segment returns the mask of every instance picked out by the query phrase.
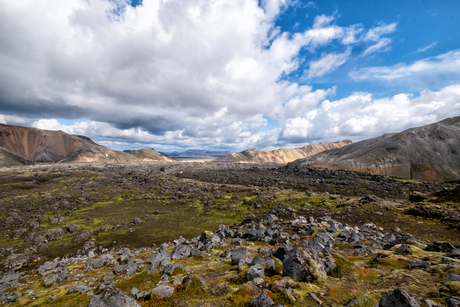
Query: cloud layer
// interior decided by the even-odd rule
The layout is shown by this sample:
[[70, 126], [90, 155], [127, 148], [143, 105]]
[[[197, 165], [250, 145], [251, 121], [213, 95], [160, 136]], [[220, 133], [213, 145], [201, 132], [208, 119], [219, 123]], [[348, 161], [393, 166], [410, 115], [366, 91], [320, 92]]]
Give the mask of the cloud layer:
[[[440, 119], [444, 114], [439, 105], [457, 108], [451, 101], [458, 92], [458, 87], [447, 87], [435, 93], [423, 92], [418, 99], [405, 94], [383, 99], [374, 99], [368, 93], [356, 93], [344, 99], [329, 101], [336, 91], [336, 87], [317, 88], [301, 84], [291, 78], [293, 74], [301, 72], [301, 79], [310, 80], [326, 76], [349, 61], [354, 47], [361, 46], [364, 50], [357, 56], [366, 56], [390, 50], [397, 23], [381, 23], [368, 29], [362, 24], [338, 26], [336, 16], [317, 15], [312, 26], [295, 33], [282, 32], [275, 24], [282, 11], [297, 3], [293, 0], [254, 0], [178, 1], [143, 0], [143, 6], [131, 7], [127, 0], [68, 0], [64, 1], [46, 0], [5, 1], [0, 7], [0, 122], [12, 124], [27, 124], [46, 129], [59, 129], [71, 133], [88, 135], [109, 146], [119, 148], [146, 145], [163, 149], [179, 147], [243, 149], [249, 147], [295, 146], [302, 143], [336, 140], [348, 136], [365, 136], [382, 131]], [[451, 70], [453, 64], [458, 65], [458, 51], [410, 64], [360, 69], [351, 75], [354, 80], [406, 78], [416, 73]], [[280, 122], [280, 128], [265, 131], [267, 117]], [[68, 125], [59, 124], [58, 118], [87, 120]], [[334, 46], [334, 51], [323, 47]], [[402, 120], [403, 115], [411, 118]]]

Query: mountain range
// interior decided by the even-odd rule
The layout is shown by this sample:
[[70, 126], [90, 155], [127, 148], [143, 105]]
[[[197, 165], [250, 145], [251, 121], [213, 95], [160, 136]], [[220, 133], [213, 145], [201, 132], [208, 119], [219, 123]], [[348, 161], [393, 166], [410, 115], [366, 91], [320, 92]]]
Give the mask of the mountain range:
[[300, 148], [288, 149], [278, 149], [270, 151], [255, 149], [248, 149], [238, 153], [231, 153], [221, 158], [215, 159], [216, 162], [229, 162], [252, 163], [274, 162], [281, 163], [285, 163], [308, 157], [324, 151], [342, 147], [354, 143], [350, 139], [336, 142], [307, 145]]
[[373, 174], [396, 176], [402, 178], [426, 181], [454, 181], [460, 179], [460, 117], [448, 118], [439, 122], [415, 128], [408, 129], [398, 133], [390, 133], [377, 137], [355, 143], [344, 147], [322, 152], [307, 158], [295, 161], [292, 165], [307, 165], [314, 168], [343, 169], [366, 172]]
[[0, 166], [31, 165], [37, 163], [80, 162], [107, 161], [174, 161], [163, 154], [151, 149], [145, 149], [129, 152], [124, 152], [113, 150], [97, 144], [87, 137], [78, 135], [72, 135], [59, 131], [42, 130], [34, 128], [15, 126], [0, 124]]

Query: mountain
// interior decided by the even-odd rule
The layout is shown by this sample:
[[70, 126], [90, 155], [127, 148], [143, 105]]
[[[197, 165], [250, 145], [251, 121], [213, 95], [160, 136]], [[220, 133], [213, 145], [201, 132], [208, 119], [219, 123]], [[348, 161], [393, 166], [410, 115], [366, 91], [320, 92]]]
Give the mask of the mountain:
[[254, 149], [248, 149], [239, 153], [231, 153], [221, 158], [215, 159], [216, 162], [240, 162], [249, 163], [272, 162], [285, 163], [308, 157], [324, 151], [342, 147], [354, 143], [350, 140], [344, 140], [338, 142], [324, 143], [309, 145], [300, 148], [290, 149], [280, 149], [269, 151]]
[[28, 165], [38, 163], [77, 162], [108, 161], [153, 161], [157, 160], [168, 161], [174, 161], [165, 155], [150, 149], [144, 149], [132, 152], [122, 152], [113, 150], [97, 144], [88, 137], [68, 134], [61, 131], [54, 131], [32, 128], [0, 124], [0, 166]]
[[192, 149], [182, 152], [178, 152], [176, 151], [172, 153], [167, 153], [168, 156], [173, 157], [222, 157], [230, 153], [229, 151], [209, 151], [203, 150]]
[[460, 176], [460, 117], [454, 117], [432, 124], [416, 128], [409, 129], [398, 133], [385, 134], [379, 137], [358, 142], [342, 148], [336, 149], [293, 162], [296, 165], [307, 165], [318, 168], [339, 169], [345, 169], [399, 177], [424, 181], [436, 181], [441, 182], [458, 180]]

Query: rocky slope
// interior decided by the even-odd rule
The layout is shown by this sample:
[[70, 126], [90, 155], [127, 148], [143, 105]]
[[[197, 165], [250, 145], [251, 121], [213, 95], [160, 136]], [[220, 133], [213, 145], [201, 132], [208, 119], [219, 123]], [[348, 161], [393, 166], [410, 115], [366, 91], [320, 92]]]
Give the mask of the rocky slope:
[[336, 142], [307, 145], [301, 148], [289, 149], [280, 149], [269, 151], [254, 149], [250, 149], [237, 153], [231, 153], [221, 158], [213, 160], [217, 162], [232, 162], [255, 163], [267, 162], [286, 163], [311, 156], [321, 152], [345, 146], [354, 143], [350, 139]]
[[294, 164], [301, 165], [308, 165], [316, 168], [343, 169], [367, 172], [374, 174], [397, 176], [401, 178], [440, 182], [458, 180], [460, 176], [460, 117], [454, 117], [432, 124], [406, 130], [402, 132], [389, 134], [355, 143], [345, 147], [317, 154], [308, 158], [295, 161]]
[[105, 161], [132, 161], [130, 160], [151, 161], [159, 160], [168, 161], [173, 161], [163, 154], [150, 149], [145, 149], [129, 153], [112, 150], [97, 144], [90, 139], [84, 136], [72, 135], [59, 131], [51, 131], [25, 127], [6, 125], [0, 124], [0, 166], [27, 165], [37, 163], [80, 162]]

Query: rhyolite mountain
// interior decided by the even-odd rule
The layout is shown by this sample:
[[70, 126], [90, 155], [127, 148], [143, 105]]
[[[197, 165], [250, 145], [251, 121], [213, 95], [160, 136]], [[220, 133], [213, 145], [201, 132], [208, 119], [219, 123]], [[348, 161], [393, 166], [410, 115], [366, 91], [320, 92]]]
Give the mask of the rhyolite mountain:
[[439, 122], [415, 128], [408, 129], [398, 133], [388, 133], [378, 137], [358, 142], [345, 147], [323, 152], [310, 157], [292, 162], [296, 165], [307, 165], [314, 168], [343, 169], [366, 172], [373, 174], [396, 176], [401, 178], [425, 181], [452, 181], [460, 179], [460, 116], [443, 120]]
[[0, 124], [0, 166], [29, 165], [37, 163], [80, 162], [107, 161], [174, 161], [165, 155], [149, 148], [130, 152], [124, 152], [113, 150], [97, 144], [87, 137], [78, 135], [72, 135], [59, 131], [54, 131], [25, 127]]
[[238, 153], [231, 153], [221, 158], [216, 159], [213, 161], [222, 162], [231, 162], [254, 163], [268, 162], [285, 163], [308, 157], [324, 151], [342, 147], [354, 143], [350, 139], [336, 142], [313, 144], [304, 146], [300, 148], [288, 149], [278, 149], [270, 151], [255, 149], [248, 149]]

